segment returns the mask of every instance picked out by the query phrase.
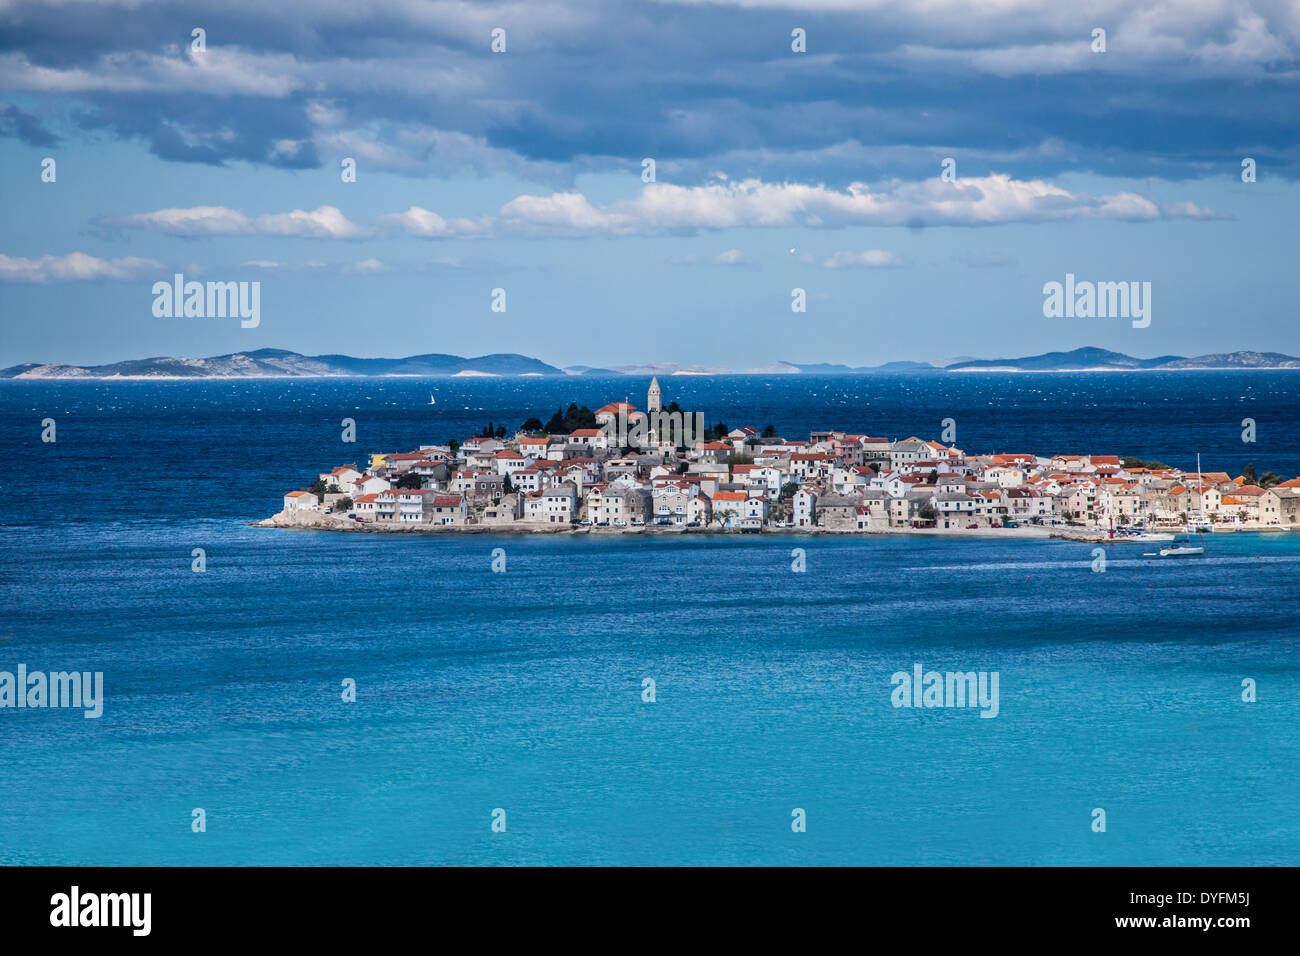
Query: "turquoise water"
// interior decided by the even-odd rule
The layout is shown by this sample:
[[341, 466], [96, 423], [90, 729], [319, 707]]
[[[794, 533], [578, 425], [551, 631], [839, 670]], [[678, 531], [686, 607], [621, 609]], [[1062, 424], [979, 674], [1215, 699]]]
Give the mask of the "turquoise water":
[[[1213, 535], [1205, 559], [1148, 561], [1142, 545], [1111, 545], [1106, 572], [1092, 573], [1091, 544], [907, 537], [382, 537], [257, 529], [242, 524], [276, 509], [276, 491], [329, 461], [321, 415], [228, 413], [203, 385], [104, 393], [85, 385], [57, 392], [6, 391], [5, 454], [25, 472], [62, 478], [8, 496], [0, 555], [0, 669], [103, 670], [106, 701], [98, 721], [71, 710], [0, 710], [0, 863], [151, 864], [1300, 864], [1298, 761], [1300, 533]], [[890, 676], [919, 662], [925, 669], [999, 672], [999, 716], [982, 720], [975, 709], [894, 709]], [[33, 441], [42, 403], [62, 420], [57, 447]], [[807, 573], [791, 571], [791, 548], [806, 549]], [[1241, 702], [1243, 677], [1258, 682], [1258, 702]], [[190, 571], [192, 548], [207, 550], [207, 572]], [[791, 832], [792, 809], [807, 811], [807, 833]], [[192, 809], [206, 810], [207, 832], [191, 832]], [[1096, 807], [1107, 810], [1107, 833], [1090, 831]], [[495, 547], [505, 548], [507, 572], [490, 572]], [[491, 832], [493, 809], [506, 810], [506, 833]], [[343, 679], [356, 680], [356, 703], [341, 700]], [[645, 677], [656, 681], [657, 701], [642, 702]], [[369, 385], [352, 383], [364, 415]]]
[[[0, 656], [36, 667], [104, 670], [107, 704], [98, 721], [60, 710], [1, 712], [5, 775], [0, 860], [7, 863], [622, 863], [1293, 864], [1300, 860], [1300, 812], [1295, 801], [1300, 699], [1293, 606], [1300, 536], [1220, 535], [1204, 561], [1176, 563], [1115, 556], [1103, 575], [1091, 572], [1089, 546], [1060, 542], [803, 539], [376, 538], [224, 527], [214, 522], [197, 534], [165, 532], [133, 545], [91, 528], [75, 536], [84, 558], [69, 582], [56, 545], [23, 531], [13, 539], [32, 577], [5, 595], [16, 633]], [[990, 720], [969, 709], [894, 709], [889, 675], [918, 661], [928, 668], [1000, 672], [1000, 715]], [[189, 548], [210, 545], [207, 573], [189, 571]], [[1241, 678], [1257, 679], [1259, 702], [1241, 702]], [[790, 548], [806, 548], [808, 572], [791, 572]], [[1107, 809], [1107, 833], [1089, 831], [1092, 808]], [[507, 572], [490, 572], [491, 548], [506, 548]], [[190, 832], [192, 808], [206, 809], [208, 832]], [[807, 833], [790, 831], [794, 807], [808, 812]], [[493, 809], [506, 809], [507, 832], [490, 832]], [[357, 680], [357, 702], [340, 700], [344, 677]], [[657, 702], [641, 701], [642, 678], [656, 680]]]

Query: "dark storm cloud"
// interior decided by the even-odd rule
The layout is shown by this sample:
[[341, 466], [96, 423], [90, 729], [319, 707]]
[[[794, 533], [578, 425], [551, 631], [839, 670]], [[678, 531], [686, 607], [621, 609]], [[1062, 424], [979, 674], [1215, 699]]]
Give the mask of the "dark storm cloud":
[[58, 138], [45, 128], [35, 116], [11, 104], [0, 102], [0, 135], [14, 137], [32, 146], [53, 146], [59, 142]]
[[[866, 2], [791, 3], [792, 10], [763, 2], [457, 4], [436, 2], [271, 4], [234, 1], [218, 3], [13, 5], [0, 15], [0, 88], [68, 99], [81, 125], [143, 142], [165, 159], [218, 164], [233, 160], [303, 169], [356, 142], [372, 146], [371, 164], [413, 174], [508, 170], [563, 180], [586, 168], [621, 168], [652, 155], [681, 182], [700, 181], [724, 165], [731, 176], [802, 177], [839, 185], [853, 180], [934, 175], [940, 157], [954, 156], [963, 174], [1044, 177], [1068, 171], [1175, 178], [1233, 174], [1246, 150], [1272, 173], [1294, 177], [1300, 169], [1296, 100], [1299, 16], [1285, 0], [1215, 0], [1143, 10], [1117, 2], [999, 4], [994, 12], [954, 0], [917, 9]], [[39, 116], [21, 113], [0, 122], [19, 136], [51, 136]], [[193, 26], [207, 30], [208, 53], [194, 57], [187, 51]], [[1088, 48], [1096, 24], [1108, 26], [1108, 50], [1100, 55]], [[489, 33], [496, 25], [507, 29], [507, 53], [489, 52]], [[809, 53], [791, 53], [790, 30], [806, 29]]]

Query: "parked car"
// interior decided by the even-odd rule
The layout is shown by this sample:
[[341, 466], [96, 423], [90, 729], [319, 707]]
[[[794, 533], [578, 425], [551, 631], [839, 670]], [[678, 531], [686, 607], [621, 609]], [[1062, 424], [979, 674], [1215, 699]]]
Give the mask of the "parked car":
[[973, 523], [966, 526], [967, 530], [977, 530], [979, 526], [977, 523]]

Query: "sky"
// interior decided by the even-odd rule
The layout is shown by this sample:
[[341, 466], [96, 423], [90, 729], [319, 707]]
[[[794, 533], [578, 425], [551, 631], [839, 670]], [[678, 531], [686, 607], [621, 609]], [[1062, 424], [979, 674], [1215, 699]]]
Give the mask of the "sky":
[[[1094, 345], [1142, 356], [1252, 350], [1300, 354], [1296, 257], [1300, 202], [1300, 4], [1278, 0], [1123, 2], [764, 0], [454, 2], [0, 1], [0, 367], [26, 362], [100, 363], [158, 355], [206, 356], [264, 348], [371, 356], [519, 352], [559, 366], [667, 363], [749, 369], [777, 361], [850, 363], [1016, 356]], [[260, 318], [254, 329], [228, 317], [156, 317], [153, 285], [180, 272], [190, 281], [260, 282]], [[1151, 283], [1151, 319], [1045, 317], [1044, 284], [1076, 280]], [[794, 290], [803, 289], [804, 312], [791, 311]]]

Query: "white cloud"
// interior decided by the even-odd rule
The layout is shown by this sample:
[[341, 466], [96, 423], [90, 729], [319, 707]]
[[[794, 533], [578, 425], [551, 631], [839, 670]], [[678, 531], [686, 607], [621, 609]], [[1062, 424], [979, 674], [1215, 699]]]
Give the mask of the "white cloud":
[[758, 227], [840, 228], [850, 226], [969, 226], [1084, 219], [1149, 220], [1177, 217], [1212, 217], [1213, 213], [1186, 202], [1164, 207], [1136, 193], [1119, 193], [1097, 197], [1075, 193], [1039, 180], [1023, 181], [997, 174], [948, 184], [935, 177], [920, 181], [893, 181], [875, 186], [854, 182], [844, 190], [800, 183], [767, 183], [754, 179], [689, 187], [658, 183], [646, 185], [635, 198], [594, 206], [580, 193], [559, 193], [548, 196], [519, 196], [504, 206], [493, 230], [497, 234], [569, 236], [592, 235], [647, 235]]
[[405, 212], [380, 216], [374, 221], [378, 227], [385, 230], [423, 238], [448, 238], [469, 237], [488, 234], [488, 226], [481, 221], [477, 223], [467, 219], [460, 218], [448, 220], [429, 210], [416, 206], [411, 206]]
[[131, 279], [163, 268], [162, 263], [152, 259], [133, 257], [103, 259], [80, 252], [73, 252], [65, 255], [46, 255], [36, 259], [8, 256], [0, 253], [0, 281], [43, 283], [55, 281], [75, 281], [101, 279]]
[[94, 62], [82, 67], [59, 68], [35, 65], [21, 52], [0, 55], [0, 87], [12, 90], [63, 93], [105, 92], [113, 93], [186, 92], [283, 98], [305, 86], [304, 66], [292, 55], [285, 53], [249, 53], [237, 47], [212, 44], [205, 53], [180, 55], [178, 48], [169, 55], [133, 51], [102, 54]]
[[874, 249], [859, 252], [849, 251], [838, 251], [820, 262], [811, 255], [805, 255], [800, 259], [806, 263], [817, 264], [826, 269], [861, 268], [884, 268], [902, 266], [904, 261], [888, 250]]
[[694, 254], [689, 254], [673, 257], [668, 260], [669, 264], [682, 265], [713, 265], [751, 267], [756, 264], [741, 250], [732, 248], [712, 256], [705, 257]]
[[251, 217], [238, 210], [216, 206], [165, 209], [100, 220], [104, 224], [146, 229], [179, 236], [261, 235], [306, 238], [356, 239], [376, 232], [432, 239], [513, 237], [566, 238], [689, 234], [738, 228], [841, 228], [853, 226], [968, 226], [1092, 219], [1147, 221], [1170, 218], [1214, 218], [1214, 212], [1185, 200], [1165, 205], [1128, 191], [1095, 197], [1073, 192], [1040, 180], [1023, 181], [997, 174], [947, 183], [935, 177], [920, 181], [892, 181], [875, 186], [855, 182], [842, 191], [819, 184], [769, 183], [751, 179], [687, 187], [660, 183], [647, 184], [635, 197], [597, 205], [578, 192], [518, 196], [503, 205], [496, 216], [448, 219], [420, 206], [375, 218], [373, 227], [357, 226], [333, 206]]
[[252, 260], [241, 263], [240, 268], [256, 269], [262, 271], [288, 274], [292, 273], [318, 271], [323, 270], [329, 267], [325, 262], [310, 260], [299, 263], [289, 263], [264, 259], [262, 260]]
[[295, 210], [285, 213], [249, 217], [241, 211], [219, 206], [203, 206], [184, 208], [168, 208], [150, 212], [103, 218], [102, 224], [150, 230], [185, 237], [257, 235], [306, 238], [352, 239], [366, 235], [367, 231], [351, 223], [336, 207], [324, 205], [312, 211]]

